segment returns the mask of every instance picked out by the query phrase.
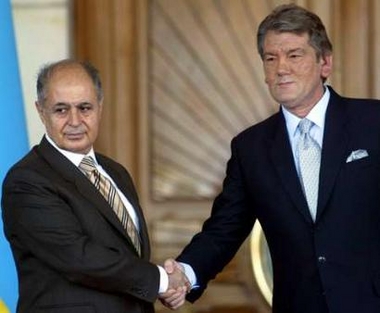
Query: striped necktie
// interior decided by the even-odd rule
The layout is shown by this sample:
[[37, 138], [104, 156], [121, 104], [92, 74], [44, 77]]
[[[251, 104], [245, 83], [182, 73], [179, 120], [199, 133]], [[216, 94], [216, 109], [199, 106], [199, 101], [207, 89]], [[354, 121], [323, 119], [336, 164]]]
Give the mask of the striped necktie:
[[313, 122], [307, 119], [302, 119], [299, 124], [300, 137], [297, 148], [299, 164], [299, 174], [301, 182], [311, 215], [314, 221], [316, 219], [318, 195], [320, 163], [321, 157], [321, 149], [319, 145], [310, 135], [310, 130], [314, 124]]
[[108, 178], [100, 174], [100, 172], [96, 169], [94, 161], [90, 156], [85, 156], [78, 167], [84, 172], [87, 177], [94, 185], [108, 202], [119, 219], [123, 227], [126, 231], [128, 235], [133, 243], [135, 248], [139, 255], [141, 255], [141, 246], [138, 232], [135, 226], [116, 189]]

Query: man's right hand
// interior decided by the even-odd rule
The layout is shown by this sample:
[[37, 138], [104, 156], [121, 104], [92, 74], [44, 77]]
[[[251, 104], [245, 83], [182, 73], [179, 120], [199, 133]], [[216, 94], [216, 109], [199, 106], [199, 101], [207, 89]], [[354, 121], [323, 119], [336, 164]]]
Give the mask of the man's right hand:
[[164, 264], [164, 268], [168, 274], [169, 280], [169, 286], [167, 291], [159, 296], [161, 302], [167, 307], [173, 310], [177, 309], [185, 303], [186, 294], [190, 291], [191, 287], [188, 279], [185, 274], [182, 266], [177, 262], [173, 259], [167, 259]]

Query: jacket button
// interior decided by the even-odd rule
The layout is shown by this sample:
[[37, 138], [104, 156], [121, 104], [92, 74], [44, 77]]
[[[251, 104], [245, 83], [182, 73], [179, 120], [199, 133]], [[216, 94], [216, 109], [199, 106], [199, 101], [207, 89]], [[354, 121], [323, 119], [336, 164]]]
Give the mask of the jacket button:
[[326, 257], [322, 256], [319, 256], [318, 258], [318, 262], [321, 263], [325, 263], [326, 261]]

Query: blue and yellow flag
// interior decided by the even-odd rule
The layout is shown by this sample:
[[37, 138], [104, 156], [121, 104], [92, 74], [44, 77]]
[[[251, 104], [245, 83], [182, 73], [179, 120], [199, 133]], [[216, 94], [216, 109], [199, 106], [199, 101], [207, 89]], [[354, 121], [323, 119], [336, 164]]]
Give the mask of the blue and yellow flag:
[[[0, 20], [1, 22], [0, 33], [1, 55], [2, 59], [0, 65], [0, 93], [1, 97], [0, 112], [0, 181], [2, 182], [7, 171], [12, 165], [26, 153], [28, 149], [28, 145], [20, 80], [19, 75], [15, 41], [11, 9], [10, 0], [0, 0]], [[1, 217], [0, 220], [0, 313], [14, 313], [16, 310], [16, 304], [18, 293], [17, 278], [14, 263], [8, 243], [4, 237]]]

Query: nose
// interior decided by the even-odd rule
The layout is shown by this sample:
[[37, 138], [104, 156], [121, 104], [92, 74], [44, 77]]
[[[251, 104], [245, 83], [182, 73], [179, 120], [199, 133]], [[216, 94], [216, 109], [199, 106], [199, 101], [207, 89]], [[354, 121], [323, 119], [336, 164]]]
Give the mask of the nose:
[[277, 74], [280, 76], [284, 75], [289, 73], [289, 66], [288, 61], [286, 57], [281, 57], [278, 59], [277, 70]]
[[72, 109], [71, 108], [69, 115], [69, 124], [72, 126], [76, 126], [80, 124], [80, 114], [76, 108]]

